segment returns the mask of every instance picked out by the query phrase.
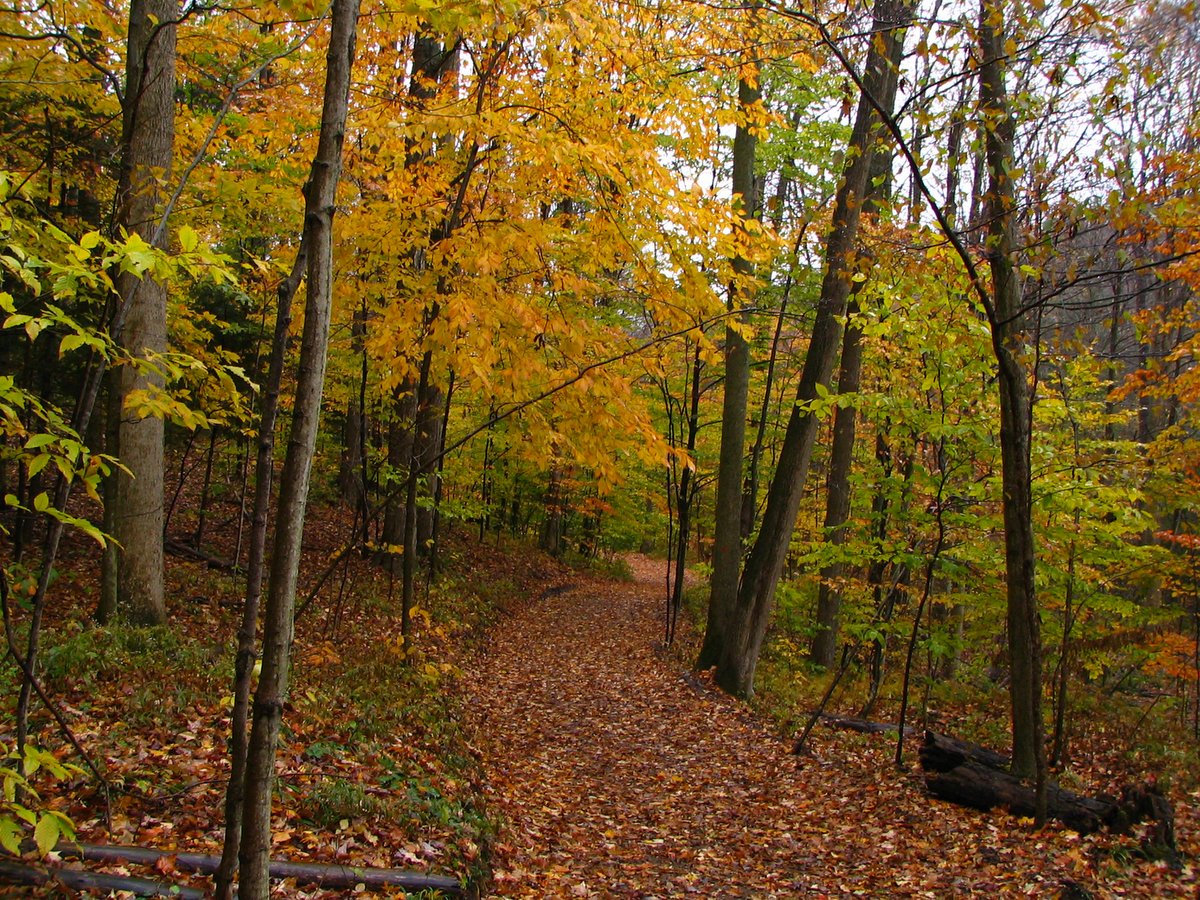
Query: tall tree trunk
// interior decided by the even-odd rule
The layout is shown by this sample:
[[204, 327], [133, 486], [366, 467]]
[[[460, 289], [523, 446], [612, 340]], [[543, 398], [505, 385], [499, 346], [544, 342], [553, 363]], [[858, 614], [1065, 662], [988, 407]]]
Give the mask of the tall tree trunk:
[[[408, 497], [413, 477], [435, 474], [438, 443], [436, 432], [440, 421], [441, 392], [427, 376], [422, 385], [407, 380], [397, 393], [393, 411], [395, 420], [389, 433], [388, 458], [395, 478], [403, 464], [405, 473], [404, 496]], [[416, 109], [423, 109], [437, 96], [443, 76], [458, 66], [457, 48], [445, 48], [440, 36], [423, 22], [413, 36], [411, 72], [408, 88], [409, 101]], [[385, 515], [384, 543], [392, 547], [405, 547], [409, 540], [406, 523], [411, 517], [407, 505], [401, 507], [398, 489], [389, 493]], [[409, 141], [404, 166], [412, 170], [426, 161], [433, 151], [421, 148], [415, 141]], [[411, 537], [414, 548], [424, 543], [416, 537], [416, 529], [423, 529], [428, 537], [432, 532], [432, 518], [414, 509], [411, 514], [417, 524]], [[457, 226], [456, 214], [451, 211], [440, 229], [435, 228], [428, 236], [434, 244]], [[427, 268], [427, 249], [419, 246], [411, 252], [411, 266], [418, 271]], [[438, 303], [434, 301], [426, 305], [423, 316], [426, 330], [438, 313]], [[469, 168], [464, 175], [463, 186], [469, 181]], [[391, 559], [394, 571], [394, 553]]]
[[[108, 625], [116, 618], [118, 611], [118, 573], [120, 562], [120, 550], [114, 541], [107, 541], [102, 551], [100, 589], [96, 613], [97, 624]], [[114, 457], [118, 455], [118, 429], [121, 402], [117, 384], [117, 369], [110, 369], [105, 377], [104, 414], [103, 430], [104, 438], [104, 452]], [[117, 481], [118, 473], [115, 469], [103, 480], [102, 489], [103, 515], [102, 523], [105, 534], [115, 534], [117, 510]]]
[[1013, 774], [1038, 778], [1038, 817], [1045, 819], [1045, 749], [1043, 739], [1041, 667], [1042, 653], [1035, 581], [1036, 556], [1032, 524], [1031, 463], [1032, 400], [1027, 373], [1019, 357], [1024, 322], [1020, 283], [1014, 260], [1013, 220], [1015, 205], [1012, 178], [1015, 124], [1008, 106], [1005, 83], [1005, 33], [1003, 11], [997, 0], [982, 0], [980, 14], [980, 103], [984, 122], [988, 185], [986, 197], [988, 228], [986, 248], [992, 276], [993, 311], [991, 325], [993, 348], [997, 361], [1000, 398], [1002, 473], [1013, 743]]
[[818, 423], [809, 406], [818, 398], [818, 385], [826, 393], [840, 337], [841, 324], [856, 268], [854, 254], [860, 216], [869, 181], [871, 163], [880, 122], [868, 97], [872, 97], [889, 113], [895, 98], [896, 72], [902, 48], [902, 33], [913, 13], [906, 0], [877, 0], [874, 13], [874, 37], [870, 44], [864, 78], [864, 94], [860, 100], [850, 141], [846, 170], [837, 195], [826, 251], [826, 269], [809, 347], [799, 385], [797, 402], [792, 408], [759, 535], [747, 557], [716, 675], [719, 686], [738, 697], [751, 697], [758, 656], [770, 619], [776, 586], [782, 572], [807, 475]]
[[369, 360], [365, 345], [368, 314], [365, 295], [361, 304], [355, 311], [351, 328], [351, 350], [359, 356], [359, 377], [357, 389], [347, 404], [339, 481], [342, 497], [354, 510], [355, 528], [352, 540], [366, 542], [369, 538], [369, 511], [367, 501], [368, 478], [366, 444], [367, 422], [366, 392], [369, 375]]
[[[166, 224], [160, 221], [161, 176], [169, 172], [173, 148], [176, 12], [174, 0], [134, 0], [130, 9], [126, 88], [123, 105], [121, 174], [118, 185], [116, 224], [147, 237], [154, 246], [165, 246]], [[162, 585], [162, 534], [163, 492], [162, 421], [153, 418], [130, 423], [147, 425], [131, 439], [131, 459], [121, 458], [131, 469], [146, 464], [145, 479], [115, 504], [110, 533], [122, 541], [128, 572], [105, 573], [117, 583], [117, 593], [128, 601], [131, 620], [160, 623], [166, 616]], [[118, 279], [119, 302], [110, 320], [110, 335], [133, 354], [165, 345], [165, 288], [151, 278], [140, 280], [126, 274]], [[23, 674], [16, 710], [17, 753], [24, 753], [33, 683], [29, 674], [37, 671], [42, 619], [65, 523], [49, 516], [37, 586], [32, 599], [24, 660], [17, 660]], [[85, 435], [107, 370], [107, 359], [98, 355], [89, 366], [71, 424], [76, 433]], [[60, 474], [55, 485], [52, 508], [65, 510], [73, 482]]]
[[[824, 526], [826, 542], [839, 549], [844, 543], [851, 502], [850, 480], [856, 433], [857, 405], [839, 406], [835, 412], [830, 467], [827, 480], [827, 505]], [[810, 648], [810, 657], [814, 663], [828, 668], [834, 664], [839, 630], [842, 597], [839, 582], [846, 567], [841, 562], [835, 562], [822, 567], [818, 591], [816, 630]], [[855, 282], [851, 290], [838, 379], [838, 395], [856, 394], [860, 388], [863, 353], [862, 332], [857, 319], [859, 311], [857, 298], [866, 280]], [[873, 155], [863, 212], [876, 213], [885, 192], [893, 156], [877, 148]], [[859, 256], [866, 260], [873, 259], [869, 250], [863, 247]]]
[[[762, 453], [773, 393], [774, 378], [780, 343], [794, 281], [793, 276], [797, 256], [807, 231], [807, 221], [797, 231], [777, 311], [775, 327], [767, 359], [767, 366], [761, 405], [744, 479], [741, 516], [741, 539], [744, 543], [753, 532], [756, 522]], [[765, 205], [771, 216], [772, 225], [777, 233], [782, 229], [787, 202], [791, 189], [795, 167], [794, 159], [783, 163], [775, 193]], [[794, 133], [800, 126], [801, 108], [797, 107], [790, 116], [789, 127]]]
[[552, 463], [544, 501], [544, 516], [538, 548], [556, 557], [561, 554], [564, 531], [563, 513], [565, 503], [563, 483], [564, 473], [561, 463], [556, 460]]
[[[676, 495], [676, 505], [678, 520], [678, 529], [675, 558], [676, 563], [670, 597], [666, 645], [670, 646], [673, 642], [685, 584], [687, 550], [691, 531], [691, 512], [696, 491], [692, 465], [685, 465], [679, 477]], [[700, 401], [702, 392], [700, 383], [704, 364], [698, 340], [693, 357], [688, 410], [685, 420], [685, 445], [690, 458], [694, 457], [699, 426]]]
[[[118, 607], [132, 622], [161, 623], [167, 619], [163, 582], [164, 425], [160, 416], [143, 416], [125, 406], [133, 391], [158, 390], [164, 385], [161, 376], [139, 364], [166, 351], [166, 285], [149, 275], [139, 278], [127, 273], [117, 280], [126, 321], [119, 337], [120, 344], [135, 362], [118, 368], [117, 381], [121, 405], [117, 448], [123, 467], [118, 474], [114, 534], [121, 548], [117, 571]], [[177, 0], [134, 0], [130, 9], [125, 101], [123, 111], [123, 158], [119, 189], [118, 223], [128, 231], [153, 240], [158, 233], [157, 247], [166, 248], [166, 231], [157, 227], [164, 199], [162, 187], [171, 169], [174, 144], [175, 61]]]
[[344, 138], [359, 5], [359, 0], [334, 0], [320, 135], [305, 195], [305, 242], [307, 246], [307, 296], [291, 432], [281, 478], [274, 551], [263, 628], [262, 670], [254, 699], [245, 788], [239, 895], [244, 900], [266, 900], [269, 893], [269, 857], [271, 846], [271, 806], [275, 756], [289, 676], [295, 597], [306, 503], [323, 391], [333, 290], [333, 220]]
[[[414, 462], [426, 496], [430, 501], [437, 492], [438, 466], [443, 441], [442, 426], [446, 404], [446, 393], [434, 382], [431, 371], [420, 394], [416, 422], [416, 445], [414, 449]], [[434, 507], [432, 502], [417, 505], [416, 547], [419, 554], [427, 558], [430, 553], [434, 527]]]
[[407, 377], [396, 389], [393, 394], [387, 433], [386, 468], [387, 477], [382, 480], [385, 495], [382, 537], [383, 550], [382, 557], [390, 571], [396, 571], [397, 548], [402, 547], [404, 542], [404, 491], [400, 488], [407, 485], [407, 475], [412, 456], [412, 443], [415, 435], [411, 424], [415, 416], [417, 385]]
[[[854, 448], [857, 412], [856, 407], [839, 407], [835, 413], [830, 465], [827, 481], [827, 503], [824, 524], [825, 542], [835, 548], [844, 546], [851, 499], [850, 478]], [[841, 611], [841, 589], [838, 582], [846, 568], [841, 562], [834, 562], [821, 567], [814, 633], [810, 647], [810, 658], [816, 664], [827, 668], [833, 666], [835, 661]], [[859, 308], [853, 299], [849, 304], [840, 365], [837, 390], [839, 395], [857, 393], [861, 382], [862, 348], [862, 332], [855, 320]]]
[[[444, 483], [443, 478], [446, 452], [446, 440], [455, 386], [455, 372], [452, 368], [448, 374], [446, 391], [439, 426], [439, 433], [436, 445], [436, 465], [434, 471], [434, 488], [432, 492], [432, 522], [429, 542], [428, 573], [430, 584], [435, 580], [439, 572], [439, 552], [442, 527], [441, 504]], [[486, 509], [486, 499], [484, 505]]]
[[215, 894], [221, 900], [231, 900], [240, 846], [249, 737], [249, 712], [253, 665], [256, 654], [256, 636], [262, 592], [274, 464], [275, 433], [283, 369], [292, 315], [292, 304], [307, 265], [307, 245], [303, 237], [291, 272], [277, 290], [276, 320], [263, 393], [258, 432], [255, 471], [255, 482], [247, 567], [247, 588], [239, 630], [235, 666], [230, 748], [231, 770], [225, 800], [225, 830], [221, 864], [215, 878]]
[[[704, 641], [697, 662], [697, 668], [705, 669], [717, 664], [725, 650], [730, 612], [736, 599], [742, 551], [741, 521], [746, 421], [750, 374], [750, 347], [738, 326], [731, 324], [726, 328], [724, 356], [725, 372], [715, 510], [715, 528], [707, 621]], [[745, 223], [756, 218], [758, 207], [754, 175], [757, 140], [749, 118], [761, 101], [756, 64], [752, 76], [740, 79], [738, 87], [739, 117], [733, 146], [732, 187], [735, 210]], [[755, 273], [752, 261], [739, 256], [733, 260], [734, 281], [730, 286], [728, 308], [732, 314], [753, 304], [756, 292], [753, 283]], [[740, 315], [741, 324], [746, 324], [746, 315]], [[734, 227], [745, 231], [743, 223]]]
[[[424, 445], [421, 435], [423, 417], [419, 405], [414, 420], [414, 431], [406, 483], [403, 540], [401, 560], [402, 584], [402, 609], [401, 632], [405, 648], [409, 649], [411, 638], [411, 615], [415, 605], [415, 581], [417, 569], [418, 539], [418, 487], [421, 474], [421, 455]], [[431, 366], [431, 353], [427, 350], [422, 359], [416, 393], [418, 400], [427, 393]]]

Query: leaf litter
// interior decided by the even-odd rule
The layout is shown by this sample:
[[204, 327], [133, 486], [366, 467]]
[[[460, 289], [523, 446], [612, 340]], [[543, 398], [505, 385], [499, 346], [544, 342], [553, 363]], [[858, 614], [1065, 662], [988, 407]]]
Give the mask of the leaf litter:
[[[482, 638], [470, 615], [421, 637], [422, 659], [404, 667], [394, 657], [395, 616], [371, 604], [353, 605], [338, 628], [315, 619], [297, 632], [298, 668], [278, 764], [281, 794], [275, 812], [275, 855], [287, 859], [432, 870], [473, 880], [491, 868], [481, 895], [501, 897], [1073, 897], [1197, 897], [1195, 812], [1200, 796], [1173, 794], [1184, 865], [1176, 871], [1138, 858], [1136, 838], [1079, 835], [1053, 826], [1039, 831], [1002, 813], [981, 814], [928, 799], [919, 772], [894, 769], [889, 739], [818, 728], [810, 741], [813, 755], [800, 759], [774, 727], [659, 647], [663, 586], [661, 563], [634, 560], [640, 584], [602, 580], [472, 545], [451, 562], [493, 593], [500, 612]], [[203, 852], [218, 850], [226, 758], [228, 672], [211, 662], [224, 658], [236, 624], [236, 582], [213, 592], [210, 602], [176, 608], [172, 632], [130, 637], [149, 644], [110, 660], [111, 645], [60, 624], [81, 665], [54, 682], [76, 733], [104, 762], [114, 790], [111, 833], [104, 825], [100, 792], [84, 779], [47, 799], [79, 824], [79, 839]], [[180, 597], [200, 592], [191, 566], [172, 565]], [[341, 894], [283, 882], [276, 896], [330, 898]], [[380, 595], [380, 572], [364, 563], [351, 579]], [[161, 869], [141, 873], [203, 888], [207, 880]], [[442, 713], [412, 703], [415, 695], [448, 702]], [[92, 585], [80, 579], [78, 604], [89, 605]], [[405, 710], [384, 702], [394, 689]], [[124, 667], [137, 649], [139, 666]], [[387, 687], [398, 676], [409, 687]]]
[[661, 630], [663, 578], [643, 564], [640, 584], [582, 581], [566, 591], [544, 594], [496, 625], [464, 680], [484, 762], [489, 807], [504, 819], [493, 854], [493, 897], [930, 897], [995, 896], [1066, 897], [1196, 897], [1194, 824], [1197, 796], [1174, 797], [1185, 864], [1177, 870], [1135, 858], [1133, 839], [1104, 835], [1083, 837], [1053, 825], [1040, 830], [1000, 812], [977, 813], [928, 798], [919, 770], [896, 770], [889, 739], [819, 728], [810, 740], [812, 756], [792, 757], [789, 744], [748, 706], [731, 699], [654, 644]]

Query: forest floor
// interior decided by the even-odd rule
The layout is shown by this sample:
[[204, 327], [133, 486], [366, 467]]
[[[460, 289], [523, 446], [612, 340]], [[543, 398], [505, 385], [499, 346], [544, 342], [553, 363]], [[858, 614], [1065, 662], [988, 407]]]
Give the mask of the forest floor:
[[893, 766], [894, 737], [815, 729], [807, 757], [792, 756], [789, 745], [746, 705], [732, 701], [661, 648], [663, 564], [638, 559], [633, 584], [575, 577], [550, 586], [538, 599], [513, 610], [494, 627], [465, 683], [483, 754], [489, 808], [504, 820], [493, 853], [494, 897], [948, 897], [981, 896], [1097, 897], [1197, 896], [1195, 795], [1175, 800], [1185, 865], [1177, 869], [1137, 859], [1136, 842], [1107, 835], [1082, 837], [1054, 825], [1038, 831], [1027, 821], [963, 809], [928, 798], [916, 762], [916, 740], [907, 752], [908, 769]]
[[[792, 756], [784, 727], [751, 706], [731, 700], [690, 669], [696, 635], [683, 620], [676, 649], [662, 650], [664, 563], [631, 557], [632, 582], [572, 570], [525, 548], [458, 535], [445, 552], [445, 574], [422, 597], [413, 652], [400, 644], [396, 586], [380, 567], [355, 555], [297, 624], [293, 687], [280, 746], [274, 828], [276, 858], [429, 871], [460, 878], [485, 897], [795, 897], [1198, 897], [1198, 779], [1176, 781], [1172, 791], [1183, 864], [1176, 869], [1140, 858], [1137, 836], [1079, 836], [1055, 825], [1040, 830], [1005, 813], [976, 813], [929, 799], [917, 768], [915, 739], [906, 749], [907, 769], [895, 769], [893, 737], [815, 728], [805, 757]], [[154, 629], [96, 628], [87, 620], [95, 595], [95, 565], [82, 547], [65, 554], [44, 652], [46, 682], [75, 735], [106, 771], [109, 797], [88, 777], [44, 786], [43, 799], [76, 822], [82, 841], [212, 853], [220, 849], [231, 661], [243, 580], [176, 557], [169, 564], [171, 624]], [[1090, 719], [1080, 731], [1070, 786], [1093, 794], [1155, 773], [1128, 758], [1128, 727], [1114, 740]], [[306, 538], [306, 583], [314, 583], [346, 524], [327, 514]], [[169, 857], [154, 868], [63, 863], [66, 867], [139, 875], [207, 890], [211, 882], [177, 870]], [[39, 742], [74, 760], [44, 709], [32, 719]], [[331, 899], [345, 894], [283, 882], [274, 896]], [[1003, 711], [964, 710], [1003, 734]], [[54, 888], [25, 891], [0, 885], [0, 895], [63, 896]], [[945, 709], [945, 731], [970, 730]], [[782, 705], [798, 716], [804, 699]]]

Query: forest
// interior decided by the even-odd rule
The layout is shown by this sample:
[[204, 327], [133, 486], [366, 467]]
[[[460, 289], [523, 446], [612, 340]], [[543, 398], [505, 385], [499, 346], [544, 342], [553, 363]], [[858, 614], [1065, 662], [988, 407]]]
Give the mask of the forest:
[[273, 0], [8, 0], [0, 5], [0, 582], [6, 715], [0, 722], [0, 879], [39, 897], [65, 890], [185, 896], [687, 896], [1194, 896], [1200, 790], [1200, 204], [1200, 20], [1192, 0], [738, 0]]

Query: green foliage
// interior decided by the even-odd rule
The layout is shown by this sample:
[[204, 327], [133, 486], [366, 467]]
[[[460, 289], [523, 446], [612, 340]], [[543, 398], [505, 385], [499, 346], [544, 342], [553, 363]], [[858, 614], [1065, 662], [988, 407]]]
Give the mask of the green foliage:
[[[146, 361], [124, 355], [98, 320], [99, 312], [116, 295], [111, 273], [148, 274], [170, 281], [203, 278], [221, 284], [232, 280], [227, 258], [200, 245], [193, 235], [182, 234], [184, 250], [173, 257], [158, 251], [136, 234], [113, 241], [91, 230], [76, 238], [35, 213], [29, 199], [16, 190], [15, 177], [0, 171], [0, 264], [8, 290], [0, 290], [0, 341], [24, 341], [29, 347], [51, 341], [62, 364], [96, 356], [114, 365], [128, 364], [149, 367], [164, 377], [166, 388], [132, 394], [128, 404], [141, 413], [173, 419], [188, 428], [209, 427], [223, 419], [200, 411], [194, 402], [193, 391], [180, 386], [187, 380], [212, 380], [216, 393], [226, 399], [236, 418], [245, 418], [238, 382], [246, 382], [239, 368], [225, 365], [206, 366], [194, 357], [172, 352]], [[0, 451], [6, 460], [19, 464], [30, 478], [51, 467], [69, 483], [80, 485], [91, 499], [99, 501], [98, 484], [120, 463], [110, 456], [93, 452], [68, 421], [68, 417], [50, 397], [41, 396], [9, 374], [0, 376]], [[107, 538], [89, 520], [55, 506], [49, 491], [42, 491], [29, 498], [30, 511], [50, 516], [104, 544]], [[22, 508], [22, 498], [9, 493], [3, 500], [9, 508]]]
[[305, 797], [306, 816], [321, 828], [335, 830], [344, 821], [388, 813], [388, 803], [368, 794], [361, 783], [335, 777], [323, 779]]
[[319, 740], [309, 745], [304, 751], [304, 755], [309, 759], [318, 760], [328, 757], [338, 758], [344, 755], [348, 752], [348, 748], [338, 742]]
[[575, 569], [604, 578], [608, 578], [621, 581], [633, 581], [633, 574], [631, 568], [624, 558], [617, 556], [592, 556], [570, 551], [563, 555], [562, 560], [565, 564]]
[[[90, 497], [98, 499], [98, 485], [116, 463], [111, 457], [92, 453], [55, 404], [23, 386], [11, 375], [0, 376], [0, 451], [6, 460], [18, 463], [30, 477], [52, 466], [69, 482], [79, 483]], [[18, 201], [9, 202], [10, 177], [0, 172], [0, 263], [22, 295], [38, 297], [51, 282], [50, 292], [56, 300], [71, 300], [84, 286], [93, 291], [106, 282], [107, 276], [96, 271], [91, 255], [99, 241], [86, 238], [77, 243], [55, 227], [43, 222], [45, 233], [37, 231], [37, 223], [18, 218], [13, 212], [23, 208]], [[0, 289], [0, 337], [8, 333], [20, 335], [31, 345], [44, 335], [46, 339], [57, 337], [59, 357], [84, 350], [110, 357], [114, 347], [102, 335], [75, 320], [58, 303], [48, 302], [36, 311], [21, 311], [27, 305], [8, 291]], [[29, 499], [34, 512], [43, 513], [82, 531], [103, 545], [105, 539], [91, 523], [53, 505], [49, 492], [43, 491]], [[34, 251], [43, 242], [56, 252], [57, 261], [46, 261]], [[9, 493], [3, 501], [9, 508], [21, 508], [21, 499]]]
[[21, 855], [20, 844], [27, 834], [27, 829], [31, 828], [39, 853], [44, 855], [54, 848], [60, 839], [73, 840], [75, 836], [74, 825], [69, 818], [57, 810], [40, 808], [40, 797], [34, 787], [38, 780], [51, 784], [69, 781], [84, 773], [77, 766], [62, 763], [53, 753], [26, 744], [23, 755], [19, 755], [17, 750], [0, 745], [0, 783], [2, 787], [0, 798], [0, 846], [10, 854]]
[[158, 684], [171, 673], [201, 670], [215, 679], [232, 678], [232, 654], [224, 652], [225, 648], [206, 646], [190, 640], [171, 626], [132, 626], [121, 624], [99, 627], [74, 623], [59, 633], [46, 635], [46, 646], [42, 658], [46, 678], [52, 681], [78, 681], [88, 684], [114, 681], [135, 673], [154, 675]]

